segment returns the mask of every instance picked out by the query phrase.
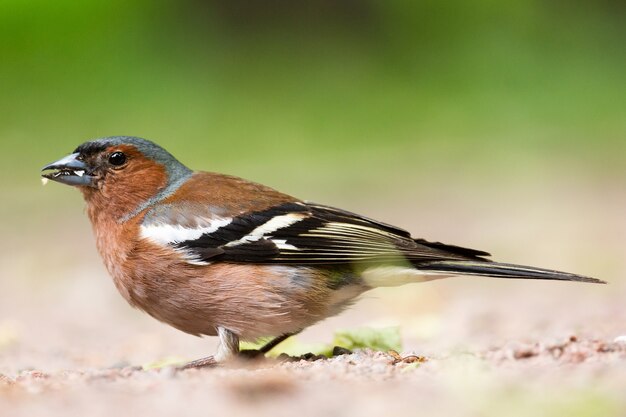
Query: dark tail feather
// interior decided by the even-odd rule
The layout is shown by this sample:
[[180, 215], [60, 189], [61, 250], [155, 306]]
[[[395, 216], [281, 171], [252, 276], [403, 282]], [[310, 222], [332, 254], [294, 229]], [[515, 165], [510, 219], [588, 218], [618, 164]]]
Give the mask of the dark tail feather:
[[421, 270], [462, 275], [472, 275], [493, 277], [500, 278], [525, 279], [536, 279], [553, 280], [572, 281], [607, 284], [606, 282], [598, 279], [579, 275], [552, 270], [519, 265], [492, 262], [462, 261], [435, 261], [419, 263], [415, 266]]

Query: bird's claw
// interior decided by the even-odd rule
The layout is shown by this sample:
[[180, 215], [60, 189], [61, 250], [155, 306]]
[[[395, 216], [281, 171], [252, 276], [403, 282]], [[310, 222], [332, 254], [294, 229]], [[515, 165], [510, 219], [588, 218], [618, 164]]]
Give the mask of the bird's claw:
[[265, 357], [265, 353], [263, 351], [256, 349], [246, 349], [244, 350], [240, 350], [237, 355], [237, 358], [245, 360], [253, 360], [262, 359]]
[[191, 361], [177, 368], [179, 370], [198, 369], [218, 366], [218, 363], [212, 355], [207, 357]]

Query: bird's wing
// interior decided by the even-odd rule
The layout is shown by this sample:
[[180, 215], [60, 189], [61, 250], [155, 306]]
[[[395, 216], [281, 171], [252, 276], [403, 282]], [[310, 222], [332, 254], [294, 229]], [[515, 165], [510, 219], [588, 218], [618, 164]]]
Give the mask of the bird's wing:
[[161, 244], [168, 245], [186, 254], [192, 262], [201, 263], [211, 262], [301, 264], [333, 264], [363, 262], [377, 262], [407, 260], [411, 262], [442, 260], [484, 260], [481, 256], [489, 256], [486, 252], [429, 242], [421, 239], [414, 240], [407, 231], [369, 218], [335, 208], [312, 203], [295, 201], [280, 203], [262, 210], [224, 217], [197, 216], [198, 208], [191, 210], [177, 209], [175, 215], [163, 213], [158, 218], [167, 220], [142, 226], [142, 236]]

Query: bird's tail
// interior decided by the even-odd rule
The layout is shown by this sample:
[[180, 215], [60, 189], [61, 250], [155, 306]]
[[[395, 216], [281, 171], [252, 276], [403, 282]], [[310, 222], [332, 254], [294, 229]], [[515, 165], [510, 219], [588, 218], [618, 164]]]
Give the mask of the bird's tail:
[[453, 260], [449, 261], [442, 261], [422, 262], [415, 266], [420, 270], [453, 275], [470, 275], [500, 278], [525, 279], [534, 279], [572, 281], [607, 284], [606, 282], [595, 278], [547, 269], [518, 265], [485, 261], [462, 261]]

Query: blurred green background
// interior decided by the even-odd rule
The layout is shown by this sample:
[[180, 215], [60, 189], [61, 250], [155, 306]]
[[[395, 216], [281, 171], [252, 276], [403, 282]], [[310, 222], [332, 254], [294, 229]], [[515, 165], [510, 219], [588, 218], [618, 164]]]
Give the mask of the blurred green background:
[[39, 166], [69, 151], [85, 139], [118, 133], [153, 138], [195, 168], [226, 171], [279, 184], [297, 193], [297, 186], [328, 188], [327, 180], [339, 176], [357, 185], [400, 183], [404, 176], [428, 177], [426, 185], [437, 175], [462, 172], [487, 176], [505, 169], [513, 176], [551, 175], [551, 166], [561, 164], [603, 175], [623, 174], [626, 151], [626, 28], [622, 1], [458, 1], [443, 3], [435, 1], [291, 1], [109, 0], [78, 2], [71, 0], [3, 0], [0, 4], [0, 132], [6, 156], [1, 168], [11, 173], [9, 187], [33, 182]]

